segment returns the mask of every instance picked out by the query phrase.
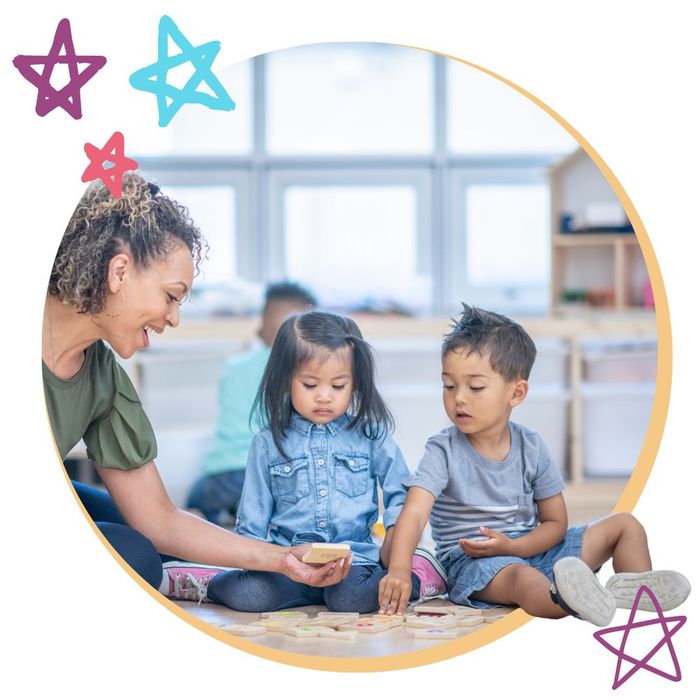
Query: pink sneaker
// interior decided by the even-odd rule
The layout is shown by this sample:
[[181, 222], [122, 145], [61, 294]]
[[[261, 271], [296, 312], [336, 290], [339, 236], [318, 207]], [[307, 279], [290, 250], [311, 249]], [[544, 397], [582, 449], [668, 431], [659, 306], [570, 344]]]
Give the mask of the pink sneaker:
[[206, 596], [209, 583], [214, 576], [230, 569], [215, 567], [180, 561], [171, 561], [163, 563], [163, 569], [168, 579], [160, 589], [168, 598], [180, 600], [190, 600], [195, 601], [199, 604], [203, 602], [211, 602]]
[[415, 573], [420, 582], [420, 591], [419, 600], [443, 595], [447, 589], [447, 575], [444, 569], [430, 551], [423, 547], [418, 546], [412, 558], [412, 573]]

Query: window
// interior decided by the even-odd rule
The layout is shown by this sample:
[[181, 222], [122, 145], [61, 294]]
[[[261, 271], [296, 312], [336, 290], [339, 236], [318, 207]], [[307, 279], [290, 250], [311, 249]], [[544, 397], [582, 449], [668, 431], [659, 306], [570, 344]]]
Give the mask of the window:
[[268, 107], [267, 144], [271, 154], [369, 154], [426, 153], [432, 149], [433, 110], [432, 105], [432, 69], [431, 54], [413, 49], [379, 44], [332, 44], [303, 47], [270, 53], [266, 58], [268, 73], [267, 103]]
[[427, 310], [430, 303], [430, 276], [417, 274], [416, 215], [416, 194], [410, 187], [402, 186], [369, 187], [289, 187], [285, 194], [285, 251], [287, 276], [313, 286], [321, 297], [333, 305], [349, 307], [367, 305], [381, 307], [402, 304], [414, 310]]
[[[252, 148], [253, 106], [252, 59], [227, 68], [215, 70], [216, 76], [236, 104], [235, 110], [226, 112], [207, 109], [201, 105], [187, 104], [183, 105], [166, 129], [157, 125], [155, 98], [150, 96], [154, 103], [148, 107], [141, 105], [126, 113], [126, 122], [123, 127], [127, 154], [138, 159], [145, 156], [177, 155], [218, 156], [249, 153]], [[188, 63], [168, 72], [168, 82], [179, 87], [185, 84], [195, 69]], [[145, 121], [143, 116], [147, 109], [153, 109], [153, 118]], [[146, 99], [143, 94], [136, 92], [136, 98]], [[201, 85], [198, 89], [206, 92], [205, 86]]]
[[279, 241], [270, 256], [269, 277], [285, 276], [311, 286], [325, 305], [344, 308], [403, 309], [422, 314], [430, 309], [432, 299], [429, 245], [429, 177], [424, 173], [405, 171], [333, 171], [322, 174], [286, 170], [271, 177], [273, 210], [280, 214], [271, 221], [273, 240]]
[[174, 186], [211, 243], [211, 252], [196, 286], [204, 291], [199, 299], [228, 297], [228, 311], [237, 310], [242, 297], [259, 299], [261, 286], [287, 276], [311, 286], [327, 306], [405, 310], [416, 313], [453, 313], [462, 299], [508, 313], [545, 313], [549, 307], [550, 261], [547, 167], [577, 145], [564, 128], [530, 100], [497, 79], [470, 66], [417, 49], [389, 45], [341, 43], [298, 47], [267, 54], [217, 72], [236, 104], [234, 112], [219, 113], [192, 106], [181, 111], [166, 130], [134, 123], [127, 150], [137, 158], [146, 172], [159, 174], [162, 184]]
[[453, 60], [447, 62], [448, 127], [447, 140], [449, 151], [476, 154], [563, 154], [574, 151], [578, 144], [563, 127], [541, 108], [525, 96], [496, 78], [468, 65]]
[[455, 173], [453, 185], [456, 222], [455, 230], [459, 232], [458, 240], [453, 241], [453, 281], [451, 298], [457, 302], [462, 301], [509, 313], [544, 313], [548, 309], [550, 268], [550, 225], [549, 188], [542, 171], [508, 170], [487, 172], [475, 170]]

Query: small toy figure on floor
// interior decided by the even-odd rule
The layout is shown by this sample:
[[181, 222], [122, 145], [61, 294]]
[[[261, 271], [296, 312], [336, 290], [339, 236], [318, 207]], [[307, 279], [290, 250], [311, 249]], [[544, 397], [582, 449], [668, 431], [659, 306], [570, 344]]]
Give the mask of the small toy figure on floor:
[[[401, 452], [390, 434], [394, 421], [375, 387], [373, 354], [354, 320], [328, 313], [312, 311], [287, 318], [276, 335], [254, 407], [265, 427], [254, 439], [250, 449], [236, 529], [239, 534], [285, 546], [316, 542], [349, 544], [353, 554], [349, 576], [339, 583], [323, 589], [295, 583], [276, 573], [237, 570], [219, 573], [209, 581], [207, 599], [240, 611], [259, 612], [323, 603], [332, 611], [374, 612], [378, 606], [378, 585], [385, 572], [395, 522], [407, 496], [403, 482], [410, 475]], [[445, 579], [436, 560], [425, 551], [409, 555], [409, 598], [444, 593]], [[371, 538], [371, 528], [378, 516], [378, 483], [381, 487], [387, 535], [381, 548]]]
[[[443, 400], [446, 413], [453, 425], [431, 436], [416, 472], [408, 479], [409, 493], [395, 530], [388, 575], [380, 582], [380, 611], [404, 613], [411, 591], [411, 554], [429, 517], [439, 560], [447, 568], [449, 599], [455, 603], [481, 608], [499, 605], [518, 605], [535, 617], [560, 618], [570, 614], [602, 627], [610, 622], [617, 607], [630, 608], [641, 584], [650, 587], [664, 611], [680, 605], [690, 593], [690, 584], [682, 574], [672, 571], [653, 571], [644, 528], [630, 513], [616, 513], [586, 526], [569, 528], [561, 474], [538, 433], [509, 421], [511, 410], [524, 401], [528, 391], [528, 377], [537, 352], [533, 341], [520, 325], [501, 315], [464, 305], [464, 312], [442, 345]], [[594, 573], [611, 557], [616, 574], [602, 587]]]

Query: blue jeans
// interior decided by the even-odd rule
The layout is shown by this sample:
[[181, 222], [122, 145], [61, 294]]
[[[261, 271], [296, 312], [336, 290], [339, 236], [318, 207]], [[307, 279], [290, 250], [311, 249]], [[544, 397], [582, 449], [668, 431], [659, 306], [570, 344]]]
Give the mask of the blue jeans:
[[131, 568], [153, 587], [157, 589], [161, 583], [163, 573], [161, 557], [151, 542], [141, 534], [127, 525], [109, 494], [81, 483], [73, 481], [73, 485], [88, 514], [108, 541]]
[[227, 511], [235, 515], [240, 501], [245, 475], [245, 469], [240, 469], [202, 477], [195, 482], [190, 491], [187, 502], [187, 508], [195, 508], [201, 511], [207, 520], [219, 524], [219, 517], [222, 511]]
[[[378, 584], [387, 571], [378, 565], [353, 565], [347, 577], [337, 584], [323, 588], [314, 587], [294, 582], [282, 574], [277, 573], [234, 570], [216, 575], [209, 583], [207, 597], [212, 601], [242, 612], [267, 612], [308, 605], [324, 605], [331, 611], [369, 613], [378, 610]], [[419, 597], [420, 583], [416, 575], [412, 574], [411, 601]]]
[[546, 551], [531, 557], [523, 558], [512, 556], [500, 556], [472, 558], [457, 547], [449, 551], [443, 563], [448, 572], [448, 586], [449, 598], [453, 603], [479, 608], [493, 607], [497, 604], [471, 598], [472, 594], [483, 589], [502, 569], [512, 564], [527, 565], [533, 567], [552, 581], [554, 563], [565, 557], [580, 557], [586, 525], [569, 528], [563, 540]]

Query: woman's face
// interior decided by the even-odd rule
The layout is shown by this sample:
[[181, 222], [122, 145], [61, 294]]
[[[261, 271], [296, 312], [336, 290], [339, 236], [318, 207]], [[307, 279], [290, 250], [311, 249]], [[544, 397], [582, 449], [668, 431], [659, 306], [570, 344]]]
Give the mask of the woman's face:
[[[104, 338], [121, 358], [130, 358], [136, 350], [148, 347], [150, 333], [161, 333], [169, 326], [179, 325], [179, 306], [191, 290], [194, 272], [191, 252], [183, 245], [177, 245], [164, 258], [152, 261], [148, 267], [139, 269], [128, 254], [121, 254], [112, 259], [119, 262], [110, 270], [109, 291], [106, 310], [98, 315], [98, 322], [104, 333]], [[123, 256], [126, 260], [119, 259]]]

